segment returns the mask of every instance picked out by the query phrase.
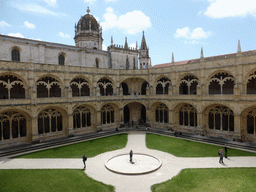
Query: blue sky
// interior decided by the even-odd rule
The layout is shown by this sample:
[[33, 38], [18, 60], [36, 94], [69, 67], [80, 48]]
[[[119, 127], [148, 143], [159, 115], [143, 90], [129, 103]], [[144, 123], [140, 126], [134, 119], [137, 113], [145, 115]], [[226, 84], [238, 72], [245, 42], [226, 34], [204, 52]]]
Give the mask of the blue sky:
[[77, 0], [75, 1], [65, 0], [0, 0], [0, 33], [4, 35], [16, 36], [31, 39], [38, 39], [43, 41], [74, 45], [74, 26], [82, 16], [86, 14], [87, 5], [89, 6], [92, 14], [100, 23], [103, 29], [103, 47], [105, 48], [110, 45], [112, 35], [115, 44], [123, 45], [127, 36], [129, 46], [135, 46], [136, 41], [141, 45], [142, 32], [144, 29], [150, 56], [152, 61], [152, 65], [171, 62], [172, 53], [174, 53], [175, 61], [179, 61], [199, 58], [201, 49], [203, 47], [205, 57], [233, 53], [237, 51], [238, 39], [241, 43], [242, 51], [252, 50], [256, 49], [256, 0]]

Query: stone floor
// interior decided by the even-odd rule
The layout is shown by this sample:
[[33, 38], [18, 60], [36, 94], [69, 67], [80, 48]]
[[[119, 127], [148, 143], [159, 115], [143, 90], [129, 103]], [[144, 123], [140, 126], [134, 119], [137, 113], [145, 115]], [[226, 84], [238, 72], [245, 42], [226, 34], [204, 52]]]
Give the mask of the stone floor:
[[[224, 165], [218, 163], [219, 157], [191, 158], [184, 158], [176, 157], [170, 154], [161, 151], [148, 149], [145, 145], [145, 133], [141, 132], [129, 132], [128, 137], [128, 142], [125, 148], [101, 154], [87, 160], [87, 167], [85, 171], [86, 174], [96, 180], [115, 186], [116, 192], [132, 192], [136, 191], [145, 192], [149, 192], [151, 185], [163, 182], [170, 179], [178, 174], [182, 169], [189, 168], [218, 168], [241, 167], [256, 167], [256, 157], [230, 157], [227, 159], [224, 158]], [[151, 155], [161, 160], [162, 166], [154, 172], [141, 175], [127, 175], [115, 173], [106, 169], [105, 164], [108, 160], [115, 156], [126, 153], [128, 154], [131, 149], [132, 149], [134, 153], [141, 153]], [[0, 169], [79, 169], [83, 168], [82, 158], [80, 159], [11, 159], [6, 157], [4, 158], [0, 158]]]

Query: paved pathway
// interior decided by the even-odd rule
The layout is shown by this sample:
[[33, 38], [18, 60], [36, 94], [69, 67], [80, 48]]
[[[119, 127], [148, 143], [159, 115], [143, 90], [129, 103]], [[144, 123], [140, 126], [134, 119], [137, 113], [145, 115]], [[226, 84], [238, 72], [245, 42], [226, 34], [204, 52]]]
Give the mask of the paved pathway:
[[[122, 149], [104, 153], [92, 158], [88, 158], [85, 173], [94, 179], [102, 182], [108, 184], [115, 186], [117, 192], [132, 192], [136, 191], [145, 192], [149, 192], [151, 185], [163, 182], [170, 179], [178, 174], [183, 168], [212, 168], [245, 167], [256, 167], [256, 157], [231, 157], [228, 159], [224, 159], [225, 166], [218, 163], [218, 157], [194, 158], [179, 158], [167, 153], [146, 148], [145, 143], [145, 133], [141, 132], [130, 132], [128, 136], [128, 142], [125, 148]], [[110, 171], [105, 168], [105, 162], [112, 157], [119, 154], [128, 153], [131, 149], [136, 153], [143, 153], [155, 156], [162, 160], [162, 167], [155, 172], [143, 175], [138, 175], [134, 176], [117, 174]], [[83, 166], [82, 159], [18, 159], [0, 158], [0, 169], [68, 169], [81, 169]]]

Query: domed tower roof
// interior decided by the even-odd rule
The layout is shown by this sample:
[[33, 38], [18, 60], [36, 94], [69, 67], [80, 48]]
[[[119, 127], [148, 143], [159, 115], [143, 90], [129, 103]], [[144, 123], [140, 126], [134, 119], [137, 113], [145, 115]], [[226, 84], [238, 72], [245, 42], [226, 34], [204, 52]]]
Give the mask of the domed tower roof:
[[88, 6], [87, 10], [87, 14], [81, 17], [77, 24], [75, 24], [75, 35], [74, 39], [76, 44], [76, 46], [89, 48], [91, 49], [95, 49], [102, 50], [102, 40], [103, 42], [102, 35], [102, 29], [97, 21], [94, 16], [90, 14], [90, 10]]
[[81, 25], [81, 30], [87, 30], [92, 29], [90, 30], [98, 31], [99, 29], [99, 25], [97, 21], [94, 16], [93, 17], [90, 13], [90, 10], [88, 6], [87, 10], [87, 14], [81, 17], [76, 26], [76, 29], [79, 30], [79, 25]]

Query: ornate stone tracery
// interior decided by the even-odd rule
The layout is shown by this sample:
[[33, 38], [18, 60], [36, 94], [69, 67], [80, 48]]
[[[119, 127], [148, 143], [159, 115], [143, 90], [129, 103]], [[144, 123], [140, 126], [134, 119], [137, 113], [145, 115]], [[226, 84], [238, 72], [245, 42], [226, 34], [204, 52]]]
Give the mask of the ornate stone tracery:
[[25, 88], [24, 84], [21, 79], [17, 78], [16, 76], [10, 75], [0, 76], [0, 99], [18, 99], [25, 98]]
[[102, 125], [106, 124], [110, 124], [115, 122], [115, 116], [114, 118], [115, 113], [114, 112], [114, 108], [112, 106], [108, 105], [104, 105], [101, 110], [101, 123]]
[[81, 106], [77, 108], [76, 108], [73, 113], [73, 125], [74, 129], [83, 128], [91, 126], [91, 114], [90, 110], [86, 107], [85, 106]]
[[158, 123], [168, 123], [169, 121], [169, 111], [168, 107], [164, 104], [160, 104], [156, 106], [155, 113], [155, 121]]
[[210, 110], [208, 116], [208, 123], [209, 129], [219, 130], [222, 131], [226, 131], [231, 132], [229, 131], [234, 131], [234, 115], [233, 111], [228, 108], [229, 107], [221, 106], [216, 106]]
[[156, 92], [157, 96], [158, 94], [163, 95], [168, 94], [169, 86], [171, 86], [171, 80], [165, 77], [163, 77], [159, 79], [156, 84]]
[[251, 74], [250, 75], [247, 80], [247, 84], [246, 89], [247, 87], [246, 92], [248, 94], [256, 94], [256, 71]]
[[199, 83], [199, 82], [198, 78], [192, 75], [186, 75], [185, 77], [181, 79], [179, 87], [179, 94], [182, 95], [196, 95], [197, 93], [197, 86]]
[[38, 134], [43, 134], [43, 135], [47, 133], [51, 133], [55, 132], [62, 131], [63, 127], [62, 118], [62, 114], [56, 109], [49, 109], [42, 111], [38, 116]]
[[100, 89], [100, 93], [102, 97], [103, 96], [113, 95], [113, 84], [109, 79], [105, 78], [101, 78], [98, 82], [99, 83], [97, 83]]
[[51, 77], [44, 77], [40, 79], [39, 79], [36, 84], [37, 88], [37, 96], [38, 98], [49, 97], [61, 97], [61, 86], [59, 82], [55, 78]]
[[72, 89], [72, 95], [73, 97], [78, 96], [90, 96], [90, 86], [87, 80], [86, 80], [82, 78], [76, 78], [71, 81], [70, 85]]
[[209, 82], [209, 94], [221, 94], [219, 95], [226, 94], [233, 94], [234, 85], [236, 84], [236, 81], [233, 76], [227, 73], [223, 72], [222, 73], [218, 73], [211, 77], [210, 81]]
[[197, 125], [197, 112], [196, 108], [191, 105], [187, 104], [185, 105], [184, 105], [180, 108], [179, 113], [179, 125], [184, 126], [192, 127], [196, 127]]
[[7, 140], [12, 140], [16, 138], [25, 137], [26, 137], [27, 133], [26, 128], [26, 119], [21, 113], [12, 111], [7, 111], [9, 112], [1, 113], [0, 116], [0, 141]]

